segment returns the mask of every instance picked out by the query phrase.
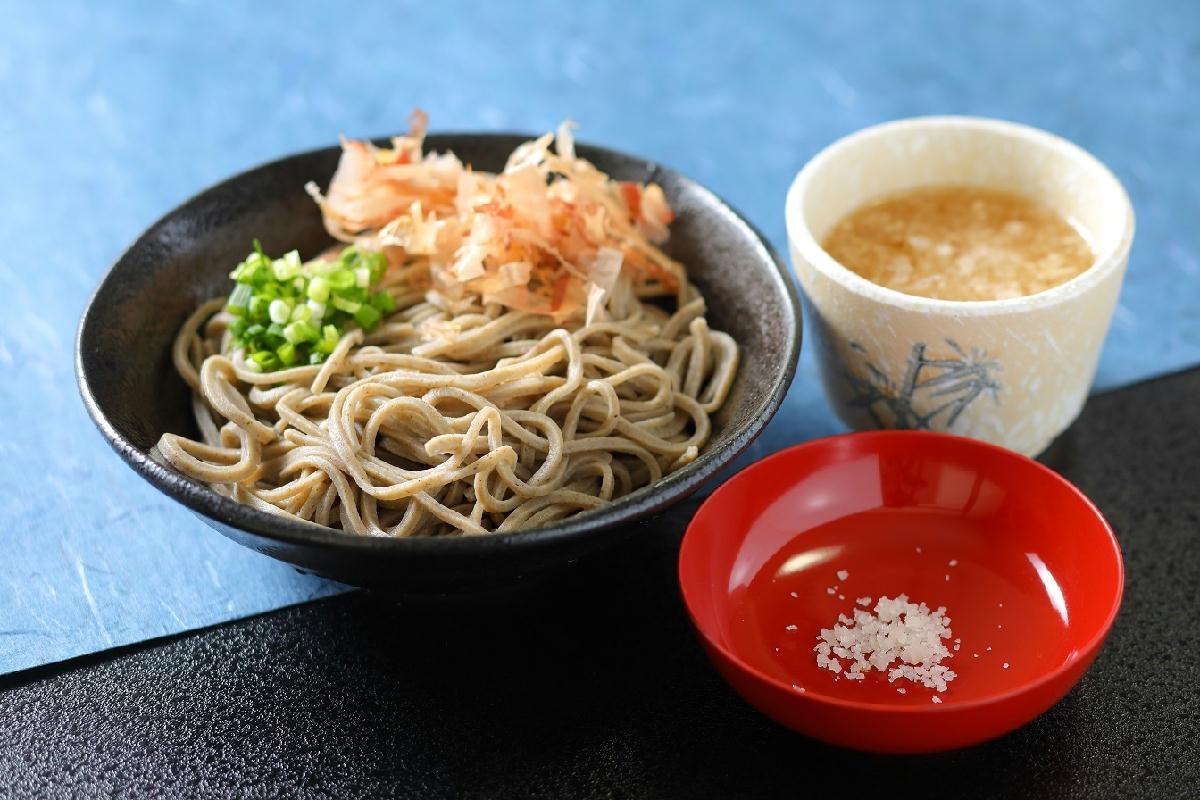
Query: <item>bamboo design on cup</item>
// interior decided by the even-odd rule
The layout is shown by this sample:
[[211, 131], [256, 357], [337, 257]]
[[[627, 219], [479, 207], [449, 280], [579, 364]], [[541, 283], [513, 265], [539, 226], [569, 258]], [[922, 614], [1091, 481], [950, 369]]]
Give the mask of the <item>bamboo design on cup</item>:
[[[944, 429], [950, 429], [961, 415], [981, 394], [988, 393], [998, 405], [1002, 384], [993, 373], [1003, 371], [998, 361], [988, 358], [987, 351], [972, 347], [968, 352], [954, 340], [946, 337], [945, 343], [956, 355], [943, 358], [932, 358], [927, 355], [927, 343], [919, 342], [913, 344], [902, 380], [898, 383], [871, 361], [867, 349], [857, 342], [850, 342], [851, 349], [863, 356], [866, 375], [859, 375], [844, 366], [842, 373], [851, 390], [848, 406], [865, 409], [876, 426], [930, 430], [936, 418], [945, 413]], [[890, 412], [893, 421], [887, 422], [880, 412]]]

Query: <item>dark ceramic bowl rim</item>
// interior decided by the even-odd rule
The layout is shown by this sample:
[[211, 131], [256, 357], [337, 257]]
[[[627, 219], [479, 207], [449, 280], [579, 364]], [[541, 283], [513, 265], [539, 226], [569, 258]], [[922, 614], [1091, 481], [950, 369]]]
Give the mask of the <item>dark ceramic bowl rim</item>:
[[[610, 504], [546, 527], [488, 536], [446, 537], [384, 537], [356, 536], [305, 521], [287, 519], [237, 503], [151, 459], [117, 430], [100, 408], [90, 384], [82, 347], [98, 298], [128, 255], [178, 214], [202, 203], [207, 197], [252, 174], [272, 168], [291, 159], [310, 157], [338, 147], [333, 145], [290, 154], [251, 167], [198, 192], [159, 218], [116, 258], [89, 298], [78, 326], [75, 343], [75, 376], [87, 412], [111, 448], [138, 474], [163, 493], [206, 518], [283, 543], [316, 546], [360, 552], [425, 552], [429, 553], [478, 552], [483, 549], [540, 547], [564, 539], [597, 534], [618, 525], [634, 522], [681, 500], [733, 461], [755, 440], [778, 410], [795, 374], [802, 336], [802, 316], [798, 295], [780, 256], [759, 229], [706, 186], [654, 161], [605, 147], [578, 142], [579, 150], [639, 161], [647, 166], [650, 180], [663, 169], [685, 178], [694, 190], [705, 194], [751, 232], [776, 270], [773, 276], [794, 324], [785, 333], [785, 363], [752, 422], [735, 431], [721, 448], [703, 453], [692, 464], [666, 476], [656, 485], [642, 488]], [[442, 131], [427, 137], [435, 149], [438, 139], [456, 137], [500, 138], [505, 137], [537, 138], [520, 132], [468, 132]]]

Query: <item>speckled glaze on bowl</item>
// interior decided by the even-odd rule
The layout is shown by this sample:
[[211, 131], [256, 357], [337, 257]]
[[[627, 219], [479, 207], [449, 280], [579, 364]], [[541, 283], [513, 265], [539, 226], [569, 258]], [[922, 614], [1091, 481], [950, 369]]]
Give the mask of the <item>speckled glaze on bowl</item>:
[[[756, 438], [779, 407], [795, 370], [802, 335], [799, 302], [779, 257], [752, 226], [711, 192], [683, 175], [642, 159], [599, 147], [579, 145], [578, 153], [618, 179], [659, 182], [676, 212], [668, 252], [686, 264], [708, 301], [710, 323], [734, 336], [741, 347], [742, 362], [727, 403], [714, 419], [714, 436], [693, 464], [605, 507], [544, 528], [489, 537], [388, 539], [352, 536], [309, 523], [286, 520], [234, 502], [152, 460], [147, 453], [165, 430], [195, 436], [188, 391], [170, 363], [170, 344], [183, 320], [202, 301], [228, 292], [228, 273], [257, 237], [269, 253], [295, 248], [308, 258], [329, 244], [317, 209], [302, 188], [309, 179], [326, 185], [336, 165], [340, 148], [332, 147], [288, 157], [245, 172], [196, 196], [158, 221], [119, 258], [100, 284], [81, 319], [76, 346], [76, 373], [85, 405], [106, 440], [135, 471], [161, 491], [185, 505], [216, 530], [242, 544], [305, 569], [346, 583], [411, 592], [463, 592], [501, 589], [582, 556], [635, 532], [652, 533], [655, 513], [684, 498], [737, 457]], [[506, 134], [449, 134], [428, 136], [427, 147], [439, 151], [451, 150], [477, 169], [499, 170], [514, 147], [531, 137]]]

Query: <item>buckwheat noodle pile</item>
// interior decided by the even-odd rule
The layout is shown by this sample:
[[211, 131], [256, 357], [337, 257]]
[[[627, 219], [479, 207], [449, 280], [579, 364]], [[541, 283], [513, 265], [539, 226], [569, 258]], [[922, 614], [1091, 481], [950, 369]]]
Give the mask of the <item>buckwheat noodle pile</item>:
[[348, 140], [327, 195], [310, 186], [334, 238], [387, 257], [388, 268], [376, 287], [393, 296], [396, 308], [369, 330], [349, 324], [325, 360], [263, 371], [235, 346], [225, 297], [203, 304], [184, 323], [173, 346], [173, 363], [192, 390], [199, 441], [168, 433], [157, 444], [157, 457], [227, 497], [263, 510], [367, 536], [479, 535], [537, 527], [603, 505], [693, 461], [711, 435], [710, 416], [724, 403], [737, 370], [738, 350], [733, 338], [708, 327], [705, 301], [680, 266], [660, 250], [672, 214], [658, 186], [615, 182], [575, 155], [568, 125], [546, 136], [517, 148], [500, 175], [474, 172], [451, 154], [421, 154], [425, 118], [417, 114], [409, 136], [396, 138], [390, 150]]

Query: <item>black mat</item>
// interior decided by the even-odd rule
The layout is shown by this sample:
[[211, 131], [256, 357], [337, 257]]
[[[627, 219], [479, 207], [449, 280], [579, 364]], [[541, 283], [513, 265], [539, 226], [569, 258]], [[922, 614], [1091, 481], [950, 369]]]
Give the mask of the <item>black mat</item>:
[[777, 726], [743, 704], [710, 669], [684, 617], [674, 578], [674, 559], [687, 509], [677, 510], [671, 530], [630, 543], [520, 595], [452, 607], [395, 603], [355, 594], [0, 680], [0, 795], [7, 797], [103, 796], [236, 797], [742, 797], [809, 796], [826, 788], [846, 796], [1078, 798], [1200, 797], [1200, 369], [1098, 396], [1045, 459], [1092, 496], [1118, 532], [1127, 561], [1125, 603], [1109, 643], [1081, 684], [1050, 712], [1016, 733], [973, 749], [927, 757], [871, 757], [814, 743]]

